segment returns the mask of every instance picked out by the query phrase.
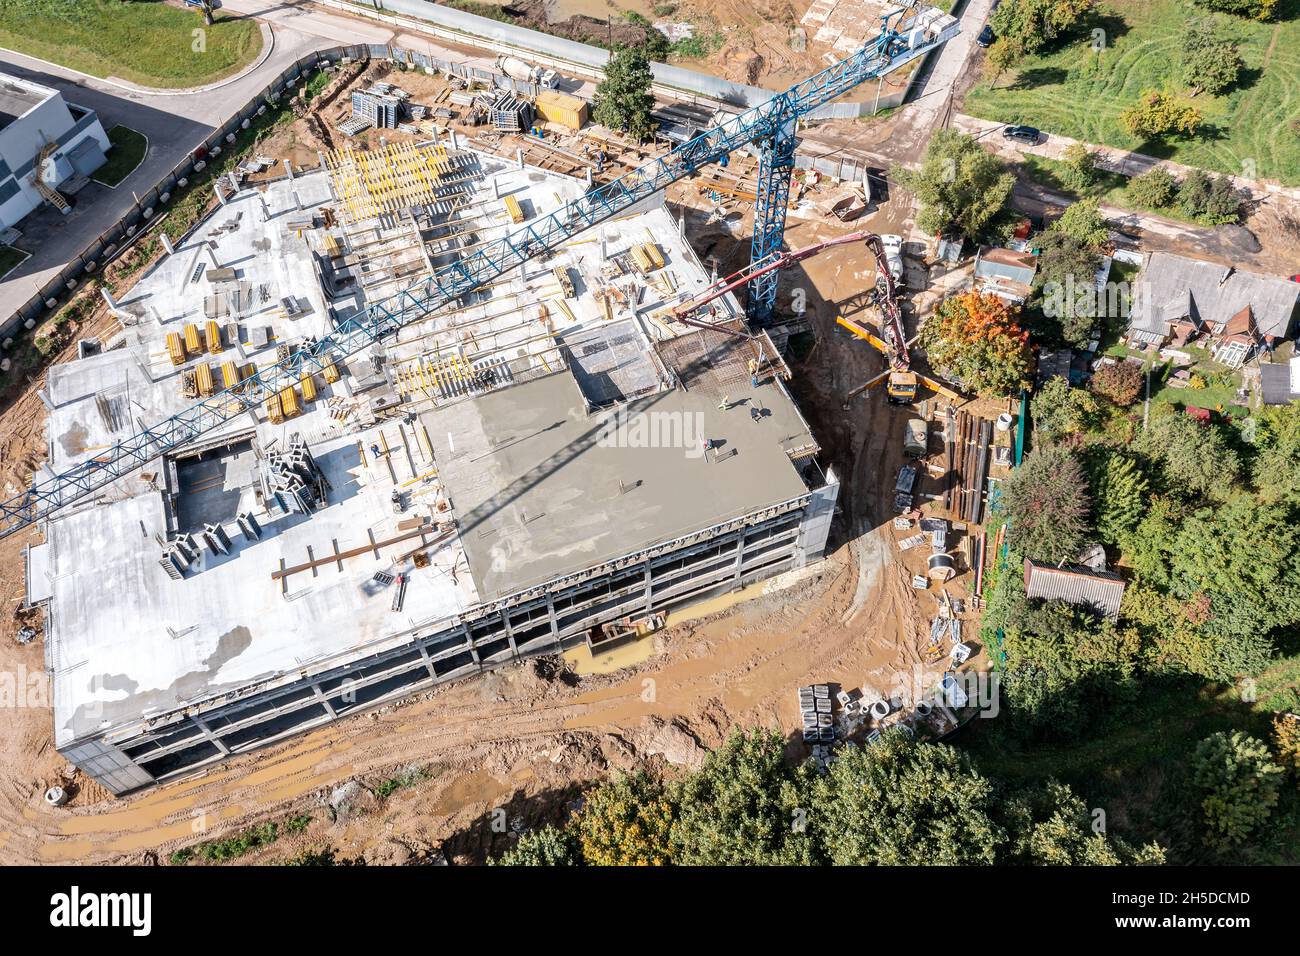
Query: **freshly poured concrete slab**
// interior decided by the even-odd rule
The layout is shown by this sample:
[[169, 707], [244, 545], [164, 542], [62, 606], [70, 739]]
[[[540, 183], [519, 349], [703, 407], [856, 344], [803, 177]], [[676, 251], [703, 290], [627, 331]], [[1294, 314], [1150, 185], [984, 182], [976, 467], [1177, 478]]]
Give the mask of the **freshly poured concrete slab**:
[[[424, 414], [441, 478], [459, 524], [460, 539], [480, 594], [490, 600], [804, 495], [808, 490], [782, 444], [786, 432], [773, 417], [754, 419], [747, 403], [722, 410], [713, 396], [676, 390], [665, 391], [589, 417], [574, 378], [566, 370]], [[774, 384], [764, 384], [745, 397], [765, 405], [789, 404], [788, 398]], [[719, 446], [706, 452], [701, 443], [711, 438]]]

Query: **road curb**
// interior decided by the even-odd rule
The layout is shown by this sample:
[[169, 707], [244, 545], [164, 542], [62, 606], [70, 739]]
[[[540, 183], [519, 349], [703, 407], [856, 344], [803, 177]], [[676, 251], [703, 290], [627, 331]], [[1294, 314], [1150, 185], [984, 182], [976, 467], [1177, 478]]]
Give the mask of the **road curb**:
[[120, 79], [95, 76], [21, 51], [0, 47], [0, 53], [9, 54], [47, 65], [85, 79], [94, 83], [102, 83], [126, 92], [152, 96], [177, 96], [192, 95], [217, 90], [239, 81], [260, 69], [267, 61], [275, 49], [275, 32], [269, 23], [259, 21], [263, 39], [262, 50], [257, 59], [235, 75], [205, 86], [186, 88], [155, 88], [130, 83]]

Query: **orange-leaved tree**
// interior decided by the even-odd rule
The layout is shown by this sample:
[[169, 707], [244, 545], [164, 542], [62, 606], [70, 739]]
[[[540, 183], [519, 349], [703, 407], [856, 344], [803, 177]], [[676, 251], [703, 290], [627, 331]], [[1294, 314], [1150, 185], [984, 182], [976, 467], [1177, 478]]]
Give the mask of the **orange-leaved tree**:
[[966, 387], [985, 397], [999, 397], [1018, 390], [1028, 384], [1032, 363], [1029, 335], [1018, 323], [1019, 310], [995, 295], [972, 291], [946, 298], [922, 327], [919, 340], [933, 366], [961, 382]]

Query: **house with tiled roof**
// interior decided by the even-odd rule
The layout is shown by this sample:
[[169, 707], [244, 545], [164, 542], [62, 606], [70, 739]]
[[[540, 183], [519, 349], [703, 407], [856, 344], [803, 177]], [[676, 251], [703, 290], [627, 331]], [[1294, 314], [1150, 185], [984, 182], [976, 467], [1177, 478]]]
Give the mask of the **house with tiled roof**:
[[1300, 298], [1300, 285], [1283, 278], [1238, 270], [1234, 267], [1158, 252], [1150, 254], [1135, 285], [1126, 340], [1132, 347], [1179, 347], [1193, 342], [1209, 350], [1214, 359], [1231, 368], [1238, 368], [1264, 351], [1270, 351], [1293, 334]]

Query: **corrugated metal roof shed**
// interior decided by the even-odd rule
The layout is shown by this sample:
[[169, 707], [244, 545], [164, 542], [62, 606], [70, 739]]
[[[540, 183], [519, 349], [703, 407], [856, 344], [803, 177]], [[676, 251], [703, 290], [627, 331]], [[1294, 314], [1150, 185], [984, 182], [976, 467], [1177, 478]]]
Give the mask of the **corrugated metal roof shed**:
[[1118, 616], [1125, 585], [1124, 579], [1112, 572], [1096, 571], [1077, 565], [1056, 566], [1038, 564], [1027, 558], [1023, 567], [1027, 597], [1048, 600], [1062, 600], [1075, 605], [1090, 607], [1110, 620], [1115, 620]]

